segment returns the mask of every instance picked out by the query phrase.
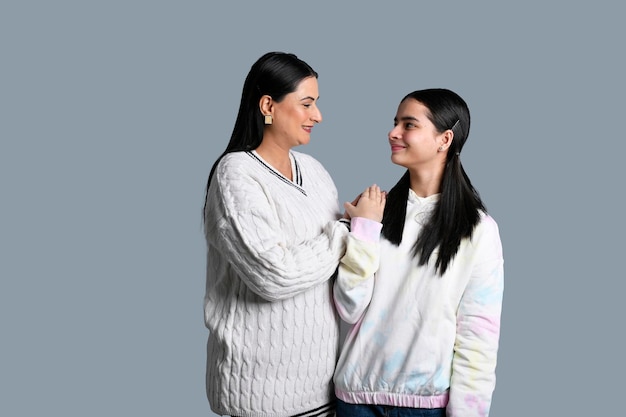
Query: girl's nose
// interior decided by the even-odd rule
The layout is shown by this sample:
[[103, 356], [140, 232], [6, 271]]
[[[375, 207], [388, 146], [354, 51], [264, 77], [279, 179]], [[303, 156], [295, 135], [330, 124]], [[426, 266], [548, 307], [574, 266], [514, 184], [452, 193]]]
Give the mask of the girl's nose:
[[394, 127], [394, 128], [389, 131], [388, 136], [389, 140], [391, 140], [398, 139], [399, 135], [399, 130], [397, 126]]

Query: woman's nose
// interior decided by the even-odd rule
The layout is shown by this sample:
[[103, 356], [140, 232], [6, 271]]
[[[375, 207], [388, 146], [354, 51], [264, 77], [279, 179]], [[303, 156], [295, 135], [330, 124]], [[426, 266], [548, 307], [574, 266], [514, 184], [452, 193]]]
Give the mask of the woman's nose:
[[316, 123], [321, 123], [322, 119], [322, 115], [320, 110], [316, 106], [316, 112], [312, 115], [311, 120]]

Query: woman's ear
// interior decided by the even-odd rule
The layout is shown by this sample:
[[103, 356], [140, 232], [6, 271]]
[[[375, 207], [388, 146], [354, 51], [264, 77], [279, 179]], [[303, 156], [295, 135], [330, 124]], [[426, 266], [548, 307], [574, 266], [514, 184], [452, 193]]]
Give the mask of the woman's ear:
[[273, 114], [273, 101], [270, 95], [263, 95], [260, 99], [259, 103], [259, 107], [261, 112], [264, 116], [271, 115]]

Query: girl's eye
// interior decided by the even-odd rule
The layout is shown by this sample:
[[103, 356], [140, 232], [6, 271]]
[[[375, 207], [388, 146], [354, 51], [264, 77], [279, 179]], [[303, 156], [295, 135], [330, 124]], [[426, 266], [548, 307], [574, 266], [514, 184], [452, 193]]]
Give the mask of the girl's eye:
[[406, 123], [405, 126], [407, 128], [412, 128], [416, 126], [412, 123]]
[[303, 104], [305, 108], [307, 108], [311, 107], [311, 104]]

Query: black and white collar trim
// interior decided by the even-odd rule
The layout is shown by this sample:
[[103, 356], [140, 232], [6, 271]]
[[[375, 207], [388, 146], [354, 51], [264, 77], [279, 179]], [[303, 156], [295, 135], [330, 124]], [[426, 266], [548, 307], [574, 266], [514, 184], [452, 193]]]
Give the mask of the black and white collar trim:
[[306, 191], [302, 188], [303, 182], [302, 174], [298, 163], [293, 154], [289, 154], [291, 160], [294, 167], [294, 180], [293, 182], [288, 179], [281, 174], [268, 164], [254, 151], [246, 151], [247, 154], [254, 159], [264, 167], [272, 174], [283, 182], [295, 188], [306, 196]]

